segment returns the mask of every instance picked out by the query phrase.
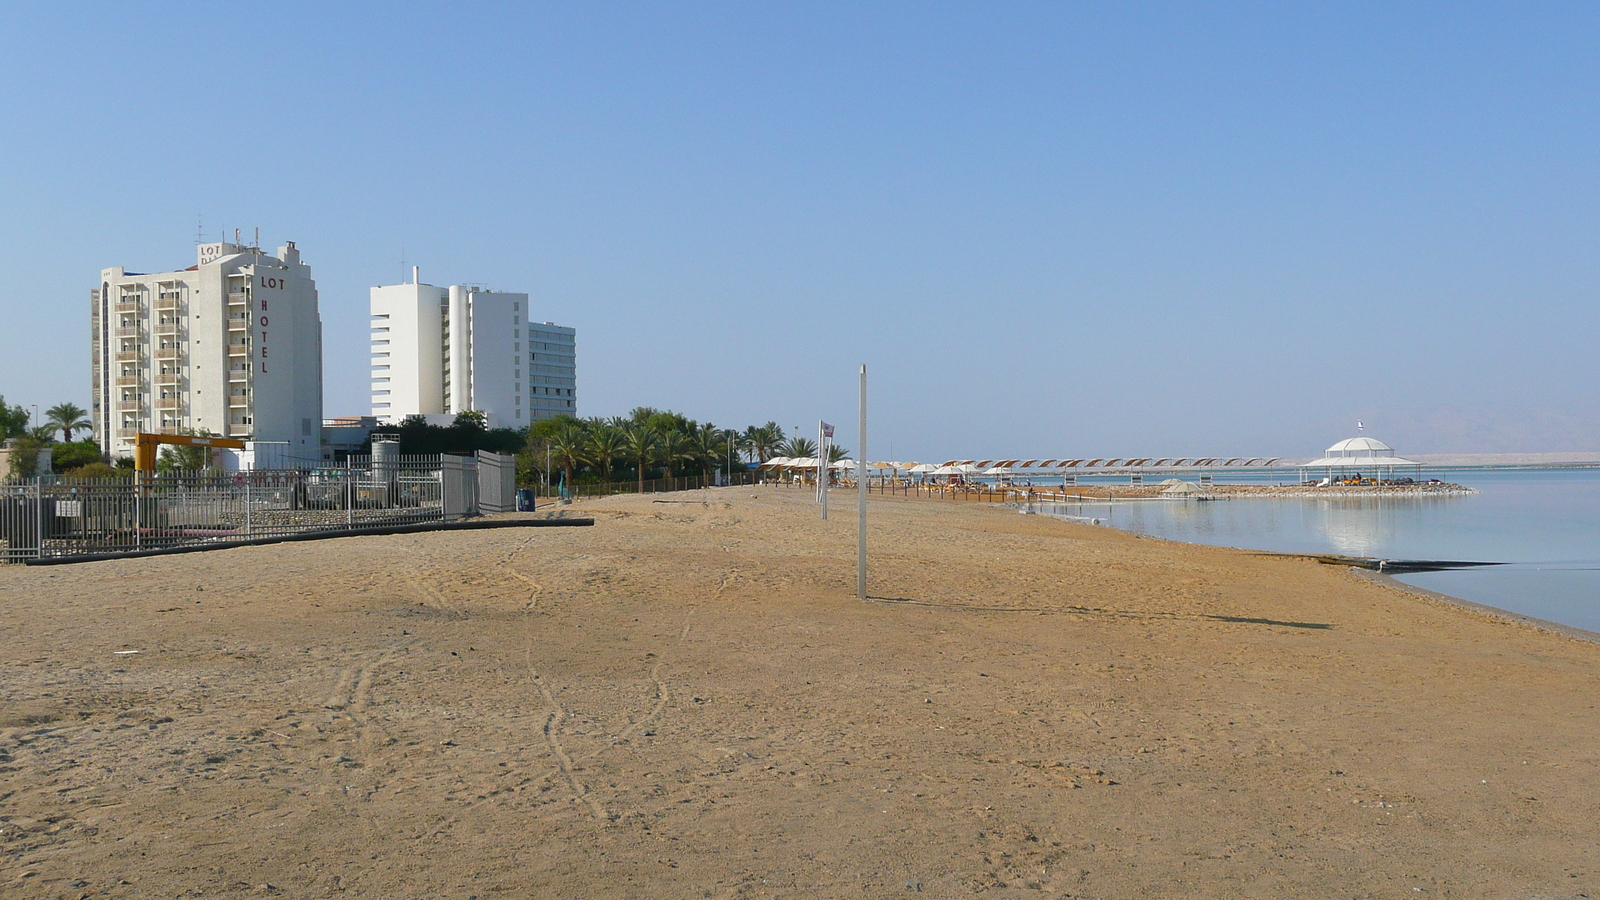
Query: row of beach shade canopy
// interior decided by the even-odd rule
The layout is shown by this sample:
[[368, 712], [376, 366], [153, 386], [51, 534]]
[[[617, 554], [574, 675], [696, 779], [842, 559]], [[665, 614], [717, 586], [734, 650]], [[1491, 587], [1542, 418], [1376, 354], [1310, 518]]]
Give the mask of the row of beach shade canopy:
[[[795, 458], [783, 457], [775, 457], [762, 464], [762, 468], [787, 469], [817, 469], [820, 461], [814, 457]], [[855, 460], [843, 459], [831, 463], [827, 466], [831, 470], [855, 470], [859, 465]]]
[[[1283, 461], [1276, 457], [1170, 457], [1166, 458], [1148, 457], [1144, 458], [1087, 458], [1065, 459], [953, 460], [938, 465], [908, 461], [884, 461], [867, 463], [869, 469], [916, 475], [1008, 476], [1095, 468], [1104, 469], [1223, 467], [1268, 467]], [[794, 458], [774, 457], [761, 464], [762, 468], [785, 469], [816, 469], [819, 461], [813, 457]], [[859, 463], [847, 459], [831, 463], [829, 469], [858, 469]], [[1397, 465], [1415, 465], [1407, 460], [1398, 460]], [[1322, 460], [1308, 465], [1320, 465]]]
[[1176, 468], [1233, 466], [1269, 467], [1281, 462], [1283, 458], [1253, 457], [1156, 457], [1130, 458], [1115, 457], [1109, 458], [977, 460], [949, 460], [944, 466], [959, 465], [974, 466], [983, 474], [1026, 474], [1043, 470], [1060, 471], [1073, 469], [1106, 468], [1120, 469], [1135, 468]]
[[[909, 461], [883, 461], [867, 463], [867, 469], [914, 476], [959, 477], [977, 476], [1002, 478], [1098, 469], [1236, 467], [1270, 467], [1282, 461], [1279, 457], [1149, 457], [1143, 458], [1002, 459], [996, 460], [951, 460], [939, 465]], [[777, 470], [817, 470], [819, 461], [814, 457], [774, 457], [761, 464], [761, 468]], [[829, 464], [830, 471], [857, 470], [861, 465], [855, 460], [846, 459]], [[1408, 460], [1393, 458], [1392, 465], [1417, 465]], [[1321, 467], [1327, 460], [1319, 460], [1306, 466]], [[1369, 469], [1380, 468], [1368, 464]]]

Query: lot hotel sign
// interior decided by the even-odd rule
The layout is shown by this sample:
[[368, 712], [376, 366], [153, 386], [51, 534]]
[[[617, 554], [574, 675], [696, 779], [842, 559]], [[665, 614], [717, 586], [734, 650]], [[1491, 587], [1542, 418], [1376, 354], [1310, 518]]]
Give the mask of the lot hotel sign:
[[[256, 371], [267, 374], [269, 310], [270, 296], [258, 293], [262, 290], [278, 292], [277, 296], [281, 298], [281, 292], [286, 288], [286, 281], [282, 276], [254, 274], [253, 270], [248, 270], [247, 283], [252, 287], [250, 305], [259, 330], [254, 354], [259, 360]], [[238, 252], [238, 248], [224, 243], [201, 244], [198, 249], [198, 264], [203, 265], [214, 262], [231, 253]]]

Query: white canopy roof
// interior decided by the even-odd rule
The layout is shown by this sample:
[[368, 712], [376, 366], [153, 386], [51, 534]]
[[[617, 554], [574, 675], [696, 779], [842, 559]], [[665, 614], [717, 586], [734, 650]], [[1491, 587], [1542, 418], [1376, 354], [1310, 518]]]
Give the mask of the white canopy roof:
[[1418, 462], [1392, 455], [1381, 456], [1365, 455], [1363, 456], [1329, 456], [1301, 464], [1301, 468], [1320, 468], [1381, 469], [1405, 466], [1422, 466]]
[[1391, 456], [1396, 452], [1388, 445], [1376, 439], [1367, 437], [1356, 437], [1343, 440], [1329, 447], [1324, 453], [1329, 457], [1358, 457]]
[[779, 467], [788, 465], [791, 461], [790, 457], [779, 456], [768, 460], [762, 465], [766, 467]]
[[911, 474], [927, 474], [935, 472], [939, 468], [929, 464], [919, 464], [912, 467], [907, 472]]

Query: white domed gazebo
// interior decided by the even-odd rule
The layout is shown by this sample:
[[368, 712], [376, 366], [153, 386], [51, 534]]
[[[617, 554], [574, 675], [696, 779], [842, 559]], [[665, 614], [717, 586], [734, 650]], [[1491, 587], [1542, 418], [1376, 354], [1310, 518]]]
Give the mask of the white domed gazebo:
[[1328, 479], [1338, 476], [1359, 476], [1364, 470], [1373, 474], [1386, 473], [1389, 480], [1393, 480], [1394, 470], [1398, 468], [1415, 468], [1420, 477], [1421, 463], [1397, 456], [1393, 448], [1381, 441], [1367, 437], [1355, 437], [1342, 440], [1326, 449], [1324, 457], [1300, 465], [1303, 480], [1316, 470], [1324, 470]]

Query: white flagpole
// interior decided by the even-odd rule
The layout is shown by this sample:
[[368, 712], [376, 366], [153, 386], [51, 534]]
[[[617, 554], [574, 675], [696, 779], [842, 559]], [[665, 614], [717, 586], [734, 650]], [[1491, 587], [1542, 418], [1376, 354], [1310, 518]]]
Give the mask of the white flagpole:
[[859, 395], [859, 447], [857, 456], [858, 506], [858, 556], [857, 577], [858, 599], [866, 600], [867, 570], [867, 502], [868, 498], [867, 427], [867, 366], [863, 364], [860, 370]]

